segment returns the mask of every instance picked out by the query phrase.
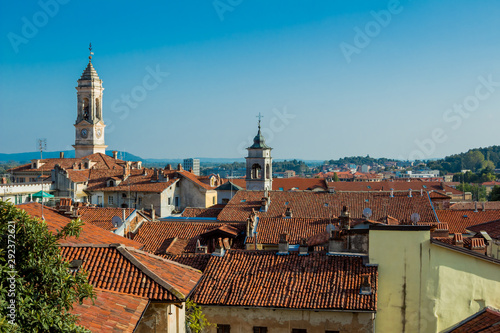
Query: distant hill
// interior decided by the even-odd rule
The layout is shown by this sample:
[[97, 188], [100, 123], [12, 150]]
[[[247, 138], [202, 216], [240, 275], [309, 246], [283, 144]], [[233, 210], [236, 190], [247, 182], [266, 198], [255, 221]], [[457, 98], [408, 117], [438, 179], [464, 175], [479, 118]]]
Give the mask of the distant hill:
[[[29, 163], [33, 159], [40, 159], [40, 152], [38, 151], [36, 152], [32, 152], [16, 153], [8, 154], [0, 153], [0, 162], [6, 162], [13, 161], [21, 163]], [[140, 161], [143, 159], [138, 156], [131, 154], [127, 152], [119, 152], [118, 157], [121, 159], [132, 161]], [[53, 152], [43, 152], [43, 158], [60, 158], [60, 151], [55, 151]], [[64, 157], [69, 158], [75, 158], [75, 150], [65, 150], [64, 153]], [[112, 151], [106, 151], [106, 155], [112, 156]]]
[[437, 169], [445, 173], [457, 173], [464, 169], [471, 170], [477, 172], [485, 168], [495, 169], [496, 168], [500, 168], [500, 146], [489, 146], [491, 147], [469, 149], [469, 151], [462, 153], [451, 155], [444, 158], [429, 162], [428, 166], [433, 169]]

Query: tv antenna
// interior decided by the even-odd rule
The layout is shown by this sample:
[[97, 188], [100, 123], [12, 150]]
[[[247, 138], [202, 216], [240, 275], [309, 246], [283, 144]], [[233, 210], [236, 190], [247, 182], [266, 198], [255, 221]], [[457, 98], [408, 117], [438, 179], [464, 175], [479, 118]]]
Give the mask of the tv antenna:
[[[40, 152], [40, 160], [43, 160], [43, 151], [47, 151], [47, 142], [46, 138], [41, 138], [37, 139], [37, 148]], [[46, 220], [44, 219], [43, 210], [43, 200], [44, 196], [43, 181], [43, 167], [41, 170], [41, 216], [42, 220]]]

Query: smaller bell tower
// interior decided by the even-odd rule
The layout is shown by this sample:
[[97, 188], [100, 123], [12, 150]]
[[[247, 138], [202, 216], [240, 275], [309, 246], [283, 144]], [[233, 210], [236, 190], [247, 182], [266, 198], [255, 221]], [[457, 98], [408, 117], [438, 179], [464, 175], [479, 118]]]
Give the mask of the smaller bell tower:
[[271, 150], [273, 149], [265, 144], [265, 140], [261, 132], [261, 115], [259, 112], [258, 119], [259, 117], [258, 126], [258, 132], [254, 139], [253, 145], [247, 148], [248, 152], [248, 156], [246, 158], [246, 190], [255, 190], [257, 191], [272, 190], [272, 163]]
[[89, 62], [81, 77], [78, 81], [77, 92], [77, 118], [74, 125], [76, 130], [75, 135], [75, 143], [73, 146], [75, 149], [75, 157], [80, 158], [91, 154], [98, 153], [105, 154], [106, 145], [104, 139], [104, 133], [105, 125], [103, 121], [102, 110], [102, 97], [103, 93], [102, 80], [99, 79], [98, 75], [91, 62], [93, 53], [91, 43], [88, 48], [90, 53]]

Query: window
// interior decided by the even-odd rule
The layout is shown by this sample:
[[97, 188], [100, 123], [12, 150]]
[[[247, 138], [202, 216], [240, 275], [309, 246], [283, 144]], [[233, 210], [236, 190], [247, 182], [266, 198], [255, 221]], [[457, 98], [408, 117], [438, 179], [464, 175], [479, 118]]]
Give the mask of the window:
[[251, 179], [261, 179], [262, 177], [262, 169], [260, 165], [258, 164], [254, 164], [251, 169]]
[[253, 329], [253, 333], [267, 333], [267, 327], [258, 327], [254, 326]]
[[122, 198], [126, 198], [126, 193], [122, 193]]
[[307, 333], [307, 329], [292, 329], [292, 333]]
[[175, 206], [178, 207], [179, 205], [179, 197], [175, 197]]
[[230, 333], [230, 325], [225, 325], [217, 324], [217, 333]]
[[112, 205], [113, 203], [113, 196], [109, 195], [111, 196], [108, 196], [108, 205]]
[[171, 205], [171, 198], [168, 198], [168, 205]]

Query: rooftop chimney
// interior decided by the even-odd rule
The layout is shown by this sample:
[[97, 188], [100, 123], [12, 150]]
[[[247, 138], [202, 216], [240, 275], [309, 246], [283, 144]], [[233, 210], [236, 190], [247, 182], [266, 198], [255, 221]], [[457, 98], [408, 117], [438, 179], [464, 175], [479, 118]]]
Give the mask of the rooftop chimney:
[[363, 295], [371, 295], [372, 293], [372, 289], [370, 281], [370, 275], [368, 274], [363, 274], [362, 277], [362, 283], [360, 289], [360, 294]]
[[287, 234], [280, 234], [280, 236], [278, 248], [278, 255], [285, 255], [289, 254], [289, 244], [287, 240]]
[[60, 158], [63, 159], [64, 157], [64, 152], [60, 152]]
[[287, 207], [285, 213], [285, 217], [291, 218], [292, 217], [293, 217], [292, 211], [290, 207]]
[[125, 223], [126, 217], [126, 210], [124, 207], [122, 210], [122, 219], [123, 223]]
[[199, 238], [198, 240], [197, 238], [195, 253], [207, 253], [207, 246], [201, 246]]
[[304, 237], [303, 239], [301, 239], [299, 247], [299, 255], [307, 255], [309, 254], [308, 251], [307, 241]]
[[167, 164], [165, 168], [167, 170], [172, 170], [172, 165], [171, 164]]
[[339, 218], [340, 224], [341, 229], [345, 229], [349, 230], [350, 228], [350, 214], [348, 210], [347, 206], [343, 206], [343, 208]]
[[478, 212], [477, 205], [477, 201], [475, 201], [475, 207], [474, 212]]
[[154, 206], [155, 205], [151, 204], [151, 211], [152, 221], [155, 221], [155, 211]]
[[118, 159], [118, 151], [112, 151], [113, 157], [115, 160]]
[[222, 257], [224, 256], [225, 252], [224, 246], [223, 246], [221, 238], [219, 238], [215, 240], [215, 249], [212, 255]]
[[412, 190], [410, 187], [409, 192], [409, 197], [412, 197]]
[[452, 241], [453, 245], [460, 247], [463, 247], [464, 242], [463, 241], [463, 237], [461, 233], [456, 233], [453, 235], [453, 239]]
[[265, 212], [267, 212], [269, 205], [269, 201], [270, 201], [268, 197], [263, 197], [261, 200], [261, 207], [260, 211]]
[[179, 171], [183, 171], [183, 169], [182, 164], [179, 163], [177, 167], [178, 172]]

